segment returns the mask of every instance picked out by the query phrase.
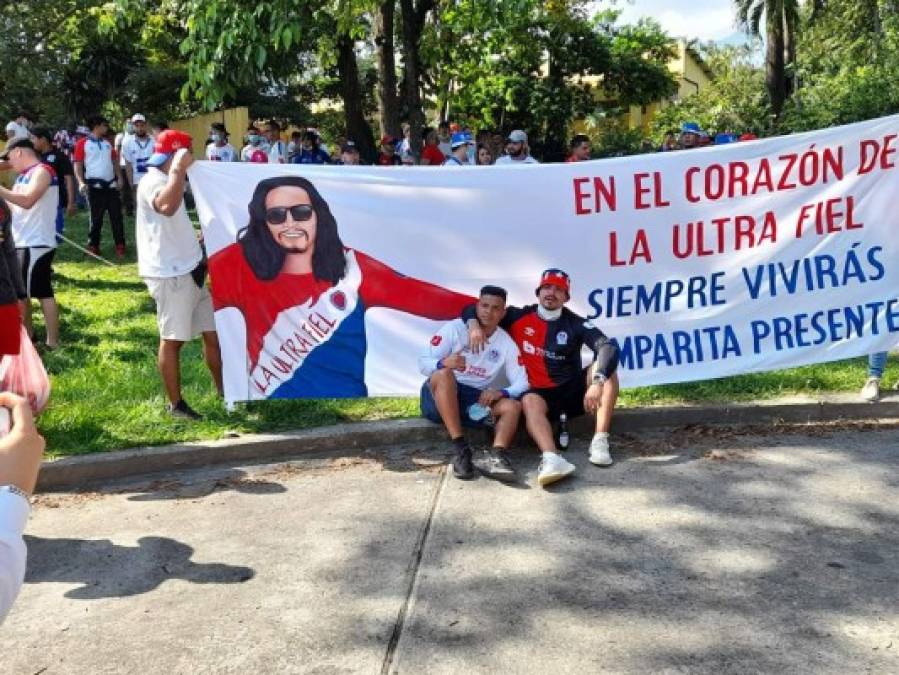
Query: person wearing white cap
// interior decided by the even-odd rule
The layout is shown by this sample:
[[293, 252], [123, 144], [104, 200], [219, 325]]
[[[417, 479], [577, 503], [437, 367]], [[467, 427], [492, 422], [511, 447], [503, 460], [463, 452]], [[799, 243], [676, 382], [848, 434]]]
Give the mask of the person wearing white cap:
[[507, 154], [500, 157], [496, 160], [495, 164], [499, 165], [506, 164], [537, 164], [539, 162], [529, 154], [528, 139], [527, 134], [521, 130], [514, 130], [507, 136], [506, 150]]
[[128, 183], [135, 192], [140, 181], [147, 174], [147, 167], [146, 162], [153, 153], [154, 139], [148, 132], [146, 118], [141, 114], [135, 114], [131, 119], [133, 133], [124, 143], [122, 151], [122, 157], [124, 161]]
[[39, 300], [45, 323], [47, 348], [54, 349], [59, 346], [59, 311], [52, 286], [52, 263], [56, 247], [56, 224], [59, 199], [59, 179], [53, 168], [43, 162], [30, 138], [16, 138], [9, 142], [0, 160], [5, 160], [18, 175], [12, 189], [0, 188], [0, 198], [8, 204], [11, 212], [11, 231], [25, 289], [25, 296], [21, 305], [24, 326], [31, 334], [31, 299]]

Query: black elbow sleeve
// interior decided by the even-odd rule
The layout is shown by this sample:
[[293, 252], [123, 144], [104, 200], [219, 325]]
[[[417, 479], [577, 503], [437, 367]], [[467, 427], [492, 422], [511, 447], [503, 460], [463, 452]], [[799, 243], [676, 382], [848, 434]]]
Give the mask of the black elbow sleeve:
[[597, 371], [607, 378], [611, 377], [617, 370], [619, 364], [620, 350], [616, 343], [609, 341], [598, 347], [596, 355]]

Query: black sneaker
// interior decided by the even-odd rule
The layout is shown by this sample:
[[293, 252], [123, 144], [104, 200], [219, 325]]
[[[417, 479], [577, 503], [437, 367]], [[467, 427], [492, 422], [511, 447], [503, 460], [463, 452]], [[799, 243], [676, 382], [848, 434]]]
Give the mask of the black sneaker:
[[504, 482], [510, 482], [516, 480], [517, 476], [514, 468], [508, 458], [505, 451], [500, 451], [493, 449], [485, 449], [480, 454], [475, 464], [479, 471], [487, 477]]
[[475, 470], [472, 461], [472, 451], [470, 446], [466, 444], [462, 447], [456, 449], [456, 453], [453, 459], [452, 464], [453, 473], [456, 478], [466, 480], [471, 479], [475, 477]]
[[181, 419], [198, 420], [203, 420], [202, 416], [191, 408], [182, 398], [177, 403], [168, 405], [167, 408], [168, 413], [173, 417]]

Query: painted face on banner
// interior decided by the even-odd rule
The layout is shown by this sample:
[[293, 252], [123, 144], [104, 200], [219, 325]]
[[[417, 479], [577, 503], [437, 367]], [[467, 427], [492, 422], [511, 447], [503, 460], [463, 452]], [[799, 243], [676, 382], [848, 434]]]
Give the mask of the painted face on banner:
[[[308, 194], [305, 190], [297, 186], [280, 186], [270, 191], [266, 196], [265, 205], [267, 216], [267, 225], [274, 240], [288, 253], [302, 253], [314, 251], [317, 228], [317, 217]], [[308, 219], [302, 219], [308, 214]], [[307, 207], [297, 209], [293, 207]], [[283, 222], [279, 222], [283, 218]]]

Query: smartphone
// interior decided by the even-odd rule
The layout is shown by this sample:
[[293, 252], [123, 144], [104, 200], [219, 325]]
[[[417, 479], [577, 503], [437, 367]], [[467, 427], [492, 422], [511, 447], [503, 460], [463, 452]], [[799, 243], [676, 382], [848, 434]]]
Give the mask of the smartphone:
[[10, 413], [9, 409], [4, 407], [0, 407], [0, 438], [4, 437], [9, 433], [11, 426], [11, 422]]

